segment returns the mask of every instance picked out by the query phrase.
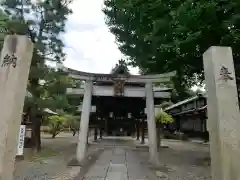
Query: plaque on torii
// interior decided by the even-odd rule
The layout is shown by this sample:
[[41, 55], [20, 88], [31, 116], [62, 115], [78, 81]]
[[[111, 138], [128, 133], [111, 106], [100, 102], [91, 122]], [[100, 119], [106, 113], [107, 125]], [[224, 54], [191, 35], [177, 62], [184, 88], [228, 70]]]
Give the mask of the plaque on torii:
[[114, 82], [114, 95], [117, 96], [124, 96], [124, 81], [120, 80], [118, 80]]
[[114, 95], [117, 96], [124, 96], [124, 85], [127, 78], [126, 77], [122, 78], [124, 77], [120, 78], [114, 77], [115, 78], [112, 78], [113, 83], [114, 81]]
[[129, 78], [130, 74], [128, 71], [127, 67], [124, 61], [122, 60], [120, 60], [118, 65], [115, 68], [112, 73], [111, 81], [112, 80], [114, 84], [114, 95], [117, 96], [124, 96], [124, 85], [127, 79]]

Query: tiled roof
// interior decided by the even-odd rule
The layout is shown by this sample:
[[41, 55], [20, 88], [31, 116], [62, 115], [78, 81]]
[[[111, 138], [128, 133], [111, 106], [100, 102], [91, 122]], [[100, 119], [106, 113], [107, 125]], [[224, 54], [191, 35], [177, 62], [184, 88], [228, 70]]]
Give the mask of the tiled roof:
[[199, 98], [200, 97], [205, 97], [206, 99], [206, 94], [200, 94], [195, 96], [194, 96], [190, 98], [184, 100], [174, 104], [166, 108], [165, 109], [165, 110], [169, 110], [179, 106], [187, 103], [195, 100]]

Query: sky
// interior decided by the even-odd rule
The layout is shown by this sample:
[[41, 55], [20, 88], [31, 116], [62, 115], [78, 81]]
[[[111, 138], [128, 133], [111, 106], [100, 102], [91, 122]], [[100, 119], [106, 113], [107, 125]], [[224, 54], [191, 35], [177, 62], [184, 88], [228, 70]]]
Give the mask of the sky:
[[[105, 17], [102, 11], [103, 3], [104, 0], [74, 0], [70, 7], [73, 12], [69, 17], [66, 26], [66, 31], [63, 36], [63, 40], [66, 47], [64, 49], [67, 55], [64, 65], [70, 68], [82, 71], [96, 73], [109, 73], [115, 65], [123, 56], [119, 50], [115, 42], [115, 37], [109, 30], [105, 22]], [[138, 74], [138, 69], [129, 67], [131, 74]]]
[[[63, 40], [65, 45], [66, 59], [64, 65], [70, 68], [82, 71], [96, 73], [109, 73], [118, 61], [120, 59], [123, 57], [115, 42], [115, 37], [109, 30], [105, 22], [105, 17], [102, 11], [103, 3], [104, 0], [74, 0], [70, 7], [73, 12], [68, 18], [66, 26], [66, 31], [63, 35]], [[130, 72], [133, 74], [138, 74], [138, 68], [129, 67]], [[203, 90], [204, 89], [198, 86], [195, 86], [191, 89], [196, 90], [199, 88]]]

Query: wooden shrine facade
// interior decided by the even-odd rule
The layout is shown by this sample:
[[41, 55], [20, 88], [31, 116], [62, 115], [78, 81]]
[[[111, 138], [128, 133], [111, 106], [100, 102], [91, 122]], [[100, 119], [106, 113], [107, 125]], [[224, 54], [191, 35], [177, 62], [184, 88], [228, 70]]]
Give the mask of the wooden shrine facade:
[[168, 126], [169, 130], [182, 132], [188, 134], [188, 136], [196, 137], [201, 137], [206, 138], [208, 137], [207, 126], [207, 107], [206, 96], [203, 94], [199, 94], [195, 96], [187, 99], [183, 101], [177, 103], [166, 108], [165, 111], [169, 113], [174, 117], [175, 120], [176, 121]]

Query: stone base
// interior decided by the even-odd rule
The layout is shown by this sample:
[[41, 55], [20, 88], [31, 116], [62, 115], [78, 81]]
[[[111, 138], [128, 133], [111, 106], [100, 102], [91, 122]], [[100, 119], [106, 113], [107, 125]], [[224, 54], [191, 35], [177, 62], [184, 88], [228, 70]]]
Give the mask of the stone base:
[[103, 152], [103, 149], [99, 149], [87, 155], [85, 159], [81, 161], [78, 161], [76, 157], [77, 156], [72, 157], [70, 161], [68, 162], [68, 166], [76, 166], [85, 167], [87, 166], [96, 160], [100, 153]]
[[93, 159], [95, 159], [91, 156], [89, 156], [84, 159], [85, 160], [79, 161], [75, 158], [77, 157], [74, 157], [69, 161], [68, 166], [77, 166], [84, 167], [88, 165], [91, 161]]
[[81, 166], [79, 162], [76, 158], [77, 157], [73, 157], [68, 163], [67, 165], [70, 166]]
[[104, 150], [105, 149], [99, 149], [89, 154], [83, 161], [79, 162], [76, 158], [77, 157], [72, 158], [68, 164], [68, 166], [80, 166], [81, 168], [80, 172], [77, 177], [77, 179], [83, 179], [84, 177], [84, 176], [89, 169], [91, 165], [93, 165]]
[[24, 156], [22, 155], [17, 155], [15, 158], [16, 161], [24, 160]]
[[137, 147], [135, 148], [144, 148], [149, 149], [149, 146], [146, 144], [139, 144], [135, 146]]

